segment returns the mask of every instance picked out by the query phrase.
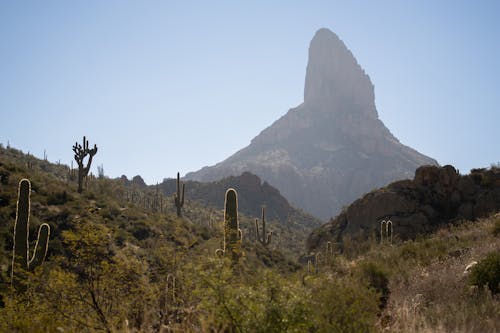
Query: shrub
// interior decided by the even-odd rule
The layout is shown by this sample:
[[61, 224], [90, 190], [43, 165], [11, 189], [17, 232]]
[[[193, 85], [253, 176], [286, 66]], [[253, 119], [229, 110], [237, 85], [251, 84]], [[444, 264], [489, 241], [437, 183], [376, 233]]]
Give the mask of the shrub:
[[308, 332], [376, 332], [375, 323], [377, 318], [378, 306], [378, 296], [373, 289], [366, 290], [355, 281], [351, 281], [343, 279], [333, 280], [327, 283], [323, 280], [318, 280], [312, 290], [312, 297], [307, 309], [313, 309], [311, 315], [311, 322], [312, 326]]
[[66, 191], [62, 191], [62, 192], [51, 193], [48, 197], [47, 200], [47, 204], [50, 205], [62, 205], [68, 202], [68, 195]]
[[368, 283], [368, 286], [374, 289], [380, 294], [380, 307], [383, 308], [386, 306], [390, 291], [388, 286], [389, 282], [388, 275], [385, 271], [373, 262], [365, 262], [360, 265], [360, 271], [362, 279]]
[[500, 252], [494, 252], [487, 255], [483, 260], [479, 261], [477, 265], [472, 269], [469, 279], [470, 284], [482, 287], [486, 285], [490, 291], [494, 294], [500, 293]]

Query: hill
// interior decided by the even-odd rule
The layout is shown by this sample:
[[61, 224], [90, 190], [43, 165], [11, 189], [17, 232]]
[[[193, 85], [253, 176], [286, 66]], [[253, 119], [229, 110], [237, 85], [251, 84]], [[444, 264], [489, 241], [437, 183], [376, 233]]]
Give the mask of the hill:
[[[395, 237], [393, 244], [381, 243], [372, 239], [345, 242], [342, 253], [335, 247], [318, 247], [303, 266], [295, 262], [297, 241], [292, 238], [266, 246], [243, 236], [241, 256], [237, 263], [214, 254], [223, 242], [222, 223], [207, 223], [215, 214], [217, 222], [223, 219], [219, 211], [187, 198], [180, 218], [176, 216], [172, 199], [146, 186], [137, 177], [134, 182], [125, 179], [91, 178], [80, 195], [67, 166], [54, 164], [26, 155], [16, 149], [0, 147], [0, 332], [197, 332], [201, 331], [250, 332], [375, 332], [383, 330], [399, 332], [496, 332], [500, 330], [500, 300], [495, 290], [495, 269], [500, 262], [495, 256], [500, 250], [500, 215], [452, 226], [444, 226], [435, 232], [412, 241], [403, 242]], [[41, 265], [29, 271], [14, 265], [14, 279], [11, 287], [12, 243], [19, 182], [23, 178], [31, 179], [30, 255], [34, 252], [38, 226], [47, 222], [51, 229], [47, 257]], [[253, 224], [253, 219], [242, 214], [239, 222], [245, 236], [245, 228]], [[463, 270], [472, 260], [479, 263], [464, 275]], [[295, 228], [290, 228], [290, 235], [296, 235]], [[281, 228], [277, 222], [271, 228]]]
[[375, 105], [374, 88], [368, 76], [339, 37], [327, 29], [320, 29], [315, 35], [310, 44], [304, 91], [304, 103], [292, 109], [253, 139], [249, 145], [220, 163], [186, 175], [186, 179], [202, 181], [214, 181], [230, 176], [237, 176], [246, 171], [251, 172], [278, 189], [293, 205], [324, 219], [337, 215], [341, 207], [351, 202], [367, 192], [396, 180], [410, 178], [420, 165], [437, 165], [436, 161], [400, 143], [380, 120]]
[[[260, 217], [262, 206], [266, 207], [266, 215], [268, 220], [292, 227], [308, 230], [320, 225], [321, 221], [293, 207], [288, 203], [287, 199], [282, 196], [279, 191], [266, 182], [262, 182], [259, 177], [248, 172], [245, 172], [238, 176], [227, 177], [215, 182], [202, 183], [204, 182], [188, 181], [184, 182], [186, 186], [186, 196], [209, 206], [222, 210], [224, 203], [224, 195], [226, 188], [235, 188], [238, 192], [240, 211], [249, 216], [253, 216]], [[167, 195], [173, 194], [176, 190], [176, 179], [167, 179], [158, 185], [161, 192]]]
[[393, 236], [404, 240], [409, 239], [414, 239], [417, 235], [431, 232], [443, 224], [448, 224], [463, 220], [474, 220], [478, 218], [487, 216], [500, 210], [500, 169], [494, 166], [489, 169], [473, 169], [469, 175], [460, 175], [454, 167], [448, 165], [441, 168], [433, 166], [424, 166], [417, 169], [413, 180], [404, 180], [392, 183], [385, 187], [372, 191], [354, 202], [346, 208], [334, 219], [314, 231], [308, 238], [308, 249], [316, 248], [329, 241], [341, 243], [343, 238], [347, 237], [356, 238], [380, 237], [381, 221], [386, 220], [392, 221]]

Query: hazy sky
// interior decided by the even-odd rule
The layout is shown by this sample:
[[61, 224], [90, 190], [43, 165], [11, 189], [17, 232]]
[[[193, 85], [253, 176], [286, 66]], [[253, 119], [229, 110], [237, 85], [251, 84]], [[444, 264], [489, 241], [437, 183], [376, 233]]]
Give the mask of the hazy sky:
[[45, 148], [49, 159], [69, 164], [73, 157], [71, 146], [85, 134], [99, 149], [93, 165], [103, 164], [106, 175], [114, 176], [141, 174], [148, 184], [221, 161], [248, 144], [253, 137], [302, 101], [308, 45], [316, 30], [324, 26], [338, 34], [370, 77], [375, 87], [376, 103], [380, 118], [400, 141], [437, 160], [441, 164], [454, 164], [464, 173], [473, 167], [483, 167], [500, 161], [500, 1], [176, 1], [0, 1], [0, 141], [41, 157]]

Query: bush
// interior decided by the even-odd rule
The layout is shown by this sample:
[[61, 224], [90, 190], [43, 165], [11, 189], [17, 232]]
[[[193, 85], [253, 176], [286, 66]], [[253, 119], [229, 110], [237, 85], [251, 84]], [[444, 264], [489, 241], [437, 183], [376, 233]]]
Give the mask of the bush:
[[472, 269], [469, 280], [470, 284], [482, 287], [486, 285], [490, 291], [494, 294], [500, 293], [500, 252], [494, 252], [487, 255], [483, 260], [479, 261], [477, 265]]
[[386, 306], [390, 291], [388, 286], [389, 282], [388, 275], [384, 270], [372, 262], [365, 262], [360, 265], [361, 276], [363, 280], [367, 282], [369, 287], [373, 288], [376, 292], [380, 294], [380, 307], [383, 308]]
[[47, 202], [48, 205], [64, 205], [68, 200], [68, 195], [66, 191], [62, 191], [62, 192], [51, 193], [48, 197]]
[[375, 323], [377, 319], [378, 305], [378, 296], [373, 289], [366, 290], [355, 281], [350, 281], [346, 279], [335, 279], [327, 283], [323, 280], [318, 280], [312, 291], [312, 298], [308, 305], [307, 309], [312, 312], [310, 315], [312, 327], [307, 331], [311, 332], [376, 332]]

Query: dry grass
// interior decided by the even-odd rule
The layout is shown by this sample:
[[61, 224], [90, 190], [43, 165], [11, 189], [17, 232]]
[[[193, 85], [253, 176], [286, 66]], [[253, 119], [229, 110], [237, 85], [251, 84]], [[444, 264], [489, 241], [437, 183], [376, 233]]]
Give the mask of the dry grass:
[[478, 261], [485, 257], [488, 253], [500, 251], [500, 238], [493, 232], [495, 224], [500, 220], [500, 213], [494, 216], [472, 223], [468, 222], [458, 227], [445, 228], [436, 233], [429, 241], [436, 242], [445, 242], [444, 246], [448, 246], [451, 251], [444, 257], [434, 260], [428, 265], [422, 264], [410, 269], [406, 278], [395, 276], [390, 283], [391, 295], [388, 306], [381, 320], [381, 324], [383, 331], [398, 332], [500, 332], [500, 295], [493, 295], [487, 290], [481, 290], [468, 284], [468, 276], [464, 271], [465, 267], [472, 261]]

